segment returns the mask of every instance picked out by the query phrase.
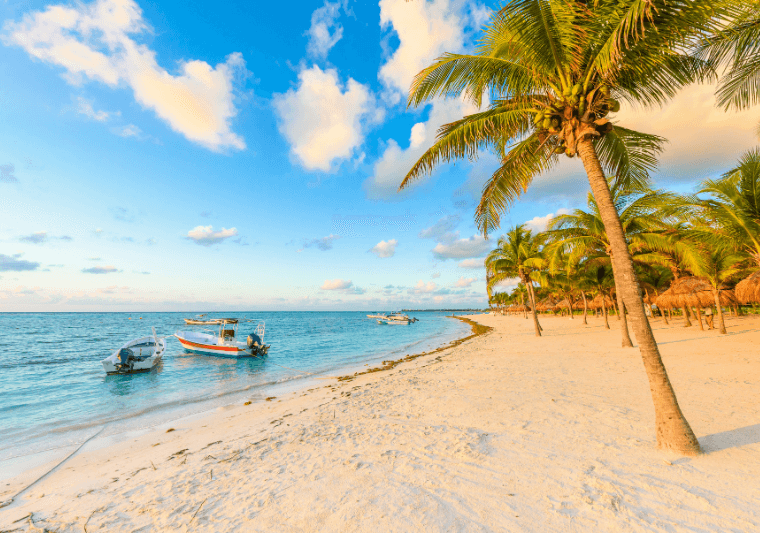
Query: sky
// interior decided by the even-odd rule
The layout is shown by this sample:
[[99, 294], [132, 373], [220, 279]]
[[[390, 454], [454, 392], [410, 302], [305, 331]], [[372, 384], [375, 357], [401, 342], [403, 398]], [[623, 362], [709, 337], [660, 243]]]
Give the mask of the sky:
[[[400, 194], [396, 189], [409, 168], [433, 141], [438, 127], [475, 110], [454, 98], [407, 110], [405, 97], [414, 75], [443, 53], [472, 51], [480, 28], [498, 4], [471, 0], [292, 1], [286, 4], [238, 2], [147, 2], [120, 0], [69, 3], [8, 0], [0, 5], [0, 311], [392, 310], [402, 308], [487, 307], [483, 258], [495, 245], [499, 231], [484, 240], [472, 222], [483, 182], [498, 166], [492, 154], [444, 166]], [[665, 136], [670, 142], [653, 177], [656, 185], [685, 193], [732, 167], [742, 152], [756, 145], [760, 108], [732, 114], [715, 108], [714, 85], [689, 86], [663, 109], [622, 109], [617, 118], [622, 125]], [[502, 230], [521, 222], [541, 231], [553, 214], [584, 205], [589, 186], [579, 160], [564, 160], [552, 173], [541, 176], [502, 219]]]

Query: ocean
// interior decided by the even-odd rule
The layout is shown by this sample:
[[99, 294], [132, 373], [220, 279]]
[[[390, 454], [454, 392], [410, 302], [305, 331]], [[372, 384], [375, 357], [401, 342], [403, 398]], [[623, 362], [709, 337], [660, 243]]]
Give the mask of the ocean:
[[[21, 469], [61, 457], [99, 430], [99, 439], [147, 429], [179, 418], [246, 401], [256, 402], [308, 385], [319, 377], [344, 375], [387, 360], [431, 349], [468, 334], [470, 326], [446, 316], [452, 313], [425, 312], [415, 315], [420, 321], [406, 326], [386, 326], [366, 317], [369, 312], [235, 312], [207, 314], [209, 318], [226, 316], [266, 321], [265, 343], [272, 345], [266, 358], [228, 359], [186, 352], [172, 335], [176, 330], [193, 329], [182, 321], [194, 315], [183, 313], [0, 313], [0, 479], [15, 475]], [[148, 374], [106, 375], [100, 361], [130, 339], [151, 335], [152, 325], [160, 336], [167, 336], [167, 348], [161, 364]], [[244, 340], [257, 324], [244, 322], [239, 325], [238, 340]]]

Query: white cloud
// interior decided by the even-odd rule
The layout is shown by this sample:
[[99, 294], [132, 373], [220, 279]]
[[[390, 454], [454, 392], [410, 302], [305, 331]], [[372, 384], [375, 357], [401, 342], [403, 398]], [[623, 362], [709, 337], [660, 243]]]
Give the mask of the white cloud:
[[479, 257], [484, 255], [492, 248], [492, 243], [484, 239], [481, 236], [475, 235], [467, 239], [458, 239], [448, 244], [440, 243], [435, 246], [432, 251], [436, 258], [441, 260], [452, 259], [462, 259]]
[[432, 274], [431, 273], [431, 278], [434, 279], [440, 278], [441, 275], [440, 272], [436, 272]]
[[381, 241], [371, 249], [369, 251], [374, 254], [381, 258], [387, 258], [392, 257], [395, 253], [396, 247], [398, 243], [397, 239], [393, 239], [388, 241]]
[[46, 231], [42, 231], [40, 232], [36, 232], [26, 236], [19, 237], [19, 241], [28, 242], [34, 244], [41, 244], [47, 242], [49, 237]]
[[77, 97], [77, 112], [93, 120], [103, 122], [107, 121], [110, 117], [111, 113], [101, 110], [95, 110], [91, 101], [89, 101], [82, 97]]
[[344, 290], [352, 287], [353, 285], [352, 280], [333, 279], [335, 280], [326, 280], [320, 288], [323, 290]]
[[434, 240], [437, 242], [448, 242], [457, 237], [456, 236], [455, 229], [461, 220], [459, 215], [448, 215], [450, 216], [443, 217], [432, 226], [421, 231], [418, 235], [419, 238], [429, 238]]
[[40, 267], [40, 262], [33, 262], [21, 259], [23, 254], [19, 253], [11, 256], [0, 254], [0, 272], [6, 272], [13, 271], [11, 272], [30, 271], [36, 270]]
[[132, 137], [137, 138], [142, 138], [142, 130], [138, 126], [131, 124], [121, 127], [114, 131], [119, 135], [126, 138]]
[[701, 180], [714, 173], [723, 172], [731, 168], [742, 152], [757, 145], [756, 129], [760, 116], [760, 107], [756, 106], [746, 111], [728, 113], [715, 106], [715, 85], [693, 85], [684, 89], [663, 108], [643, 110], [624, 105], [615, 118], [622, 126], [663, 136], [669, 141], [660, 159], [660, 173], [669, 180]]
[[202, 246], [210, 246], [221, 242], [228, 238], [236, 236], [238, 234], [236, 228], [227, 229], [223, 228], [217, 231], [213, 231], [213, 226], [198, 226], [188, 232], [187, 238]]
[[123, 83], [132, 89], [136, 101], [145, 108], [152, 110], [175, 131], [206, 148], [217, 151], [228, 148], [241, 149], [246, 148], [243, 139], [231, 131], [231, 121], [237, 112], [233, 100], [233, 81], [237, 74], [246, 70], [241, 53], [231, 53], [225, 62], [212, 67], [204, 61], [192, 60], [180, 62], [178, 75], [173, 75], [157, 64], [155, 52], [145, 45], [137, 42], [131, 37], [149, 32], [140, 8], [134, 0], [97, 0], [91, 4], [59, 5], [48, 6], [45, 10], [26, 14], [21, 21], [6, 24], [3, 39], [6, 44], [20, 46], [32, 56], [65, 69], [65, 77], [70, 84], [78, 85], [88, 80], [103, 83], [114, 89]]
[[483, 259], [466, 259], [459, 262], [458, 265], [460, 268], [471, 269], [481, 269], [485, 268]]
[[98, 274], [106, 274], [120, 271], [116, 267], [109, 265], [106, 266], [97, 266], [89, 268], [82, 269], [81, 272], [85, 273]]
[[549, 223], [555, 216], [562, 214], [569, 214], [570, 210], [562, 208], [557, 210], [557, 213], [550, 213], [546, 215], [541, 217], [537, 216], [530, 220], [525, 222], [524, 224], [535, 233], [542, 232], [546, 230]]
[[435, 292], [438, 287], [435, 282], [426, 282], [419, 280], [415, 287], [408, 289], [408, 294], [427, 294]]
[[477, 278], [465, 278], [463, 275], [455, 284], [456, 288], [457, 287], [463, 288], [470, 287], [473, 282], [477, 281]]
[[390, 93], [389, 97], [394, 103], [399, 101], [402, 96], [407, 94], [414, 76], [444, 52], [459, 52], [464, 47], [464, 28], [468, 22], [462, 8], [464, 3], [459, 1], [439, 0], [430, 1], [380, 0], [380, 24], [383, 29], [393, 29], [398, 36], [399, 46], [380, 68], [379, 77]]
[[331, 234], [326, 237], [304, 241], [301, 251], [306, 248], [314, 247], [322, 251], [327, 251], [332, 249], [334, 241], [341, 237], [337, 235]]
[[498, 282], [493, 285], [493, 291], [502, 290], [510, 290], [518, 285], [520, 282], [519, 278], [515, 277], [516, 278], [507, 278]]
[[[434, 101], [427, 121], [415, 124], [410, 130], [410, 143], [408, 149], [401, 148], [395, 140], [389, 140], [383, 153], [374, 165], [373, 176], [364, 181], [363, 186], [368, 199], [381, 199], [385, 200], [402, 197], [398, 192], [398, 188], [407, 173], [423, 154], [435, 141], [438, 128], [444, 124], [450, 123], [476, 111], [476, 107], [456, 99]], [[428, 180], [428, 176], [422, 176], [406, 189], [410, 190]]]
[[354, 285], [351, 280], [334, 279], [336, 280], [326, 280], [320, 288], [321, 290], [334, 291], [346, 294], [351, 294], [358, 295], [365, 294], [366, 290]]
[[298, 87], [283, 94], [274, 94], [273, 104], [279, 119], [279, 129], [291, 146], [291, 151], [303, 167], [308, 170], [330, 171], [334, 161], [350, 158], [356, 148], [362, 144], [364, 139], [362, 120], [376, 112], [374, 100], [369, 88], [349, 78], [344, 88], [340, 83], [336, 69], [323, 71], [317, 65], [300, 71]]
[[323, 7], [316, 9], [312, 14], [310, 27], [306, 34], [309, 36], [309, 42], [307, 48], [309, 55], [321, 59], [325, 59], [330, 49], [342, 38], [343, 30], [342, 26], [335, 21], [340, 15], [341, 4], [337, 2], [332, 3], [326, 0]]

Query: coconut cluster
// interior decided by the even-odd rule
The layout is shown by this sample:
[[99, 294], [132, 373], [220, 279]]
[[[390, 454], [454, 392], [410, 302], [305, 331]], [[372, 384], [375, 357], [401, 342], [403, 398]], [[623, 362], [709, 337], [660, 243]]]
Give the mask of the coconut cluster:
[[560, 154], [564, 153], [570, 157], [575, 155], [577, 142], [582, 135], [600, 136], [612, 130], [612, 125], [606, 117], [610, 113], [618, 112], [620, 108], [619, 102], [611, 97], [609, 87], [602, 84], [584, 93], [582, 84], [578, 83], [564, 90], [561, 99], [558, 98], [546, 104], [534, 116], [534, 124], [538, 130], [539, 138], [542, 142], [546, 139], [547, 135], [558, 135], [559, 143], [555, 149], [555, 153]]

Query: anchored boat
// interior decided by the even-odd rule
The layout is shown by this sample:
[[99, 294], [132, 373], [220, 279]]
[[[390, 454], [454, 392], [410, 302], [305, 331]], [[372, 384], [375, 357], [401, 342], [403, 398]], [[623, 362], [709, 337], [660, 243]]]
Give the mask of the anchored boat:
[[203, 325], [219, 325], [218, 332], [209, 329], [198, 331], [177, 331], [174, 335], [178, 340], [185, 350], [192, 352], [234, 358], [263, 356], [267, 354], [269, 346], [264, 344], [265, 325], [264, 321], [259, 321], [253, 333], [249, 334], [245, 342], [240, 342], [236, 340], [239, 319], [221, 318], [203, 322]]
[[109, 374], [124, 374], [150, 371], [154, 367], [160, 362], [164, 353], [166, 346], [166, 342], [165, 338], [157, 338], [155, 328], [152, 328], [153, 336], [144, 337], [130, 341], [115, 351], [113, 354], [102, 361], [103, 369]]

